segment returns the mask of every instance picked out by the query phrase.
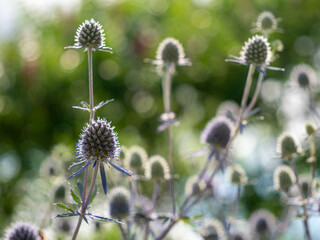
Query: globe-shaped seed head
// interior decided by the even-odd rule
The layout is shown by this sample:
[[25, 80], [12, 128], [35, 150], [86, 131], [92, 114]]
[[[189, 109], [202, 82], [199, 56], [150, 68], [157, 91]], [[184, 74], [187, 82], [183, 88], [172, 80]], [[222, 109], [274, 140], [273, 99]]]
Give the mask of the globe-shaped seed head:
[[260, 13], [257, 19], [256, 26], [259, 31], [265, 32], [269, 32], [273, 31], [277, 29], [278, 22], [273, 13], [269, 11], [265, 11], [261, 13]]
[[233, 165], [228, 167], [226, 172], [226, 176], [229, 182], [236, 184], [242, 184], [242, 185], [247, 183], [247, 178], [245, 170], [239, 164], [235, 164]]
[[310, 136], [314, 135], [316, 132], [317, 131], [315, 125], [313, 123], [307, 122], [305, 125], [306, 133]]
[[287, 193], [291, 187], [295, 182], [295, 176], [293, 170], [289, 167], [285, 165], [280, 165], [282, 166], [279, 166], [275, 169], [273, 179], [274, 185], [274, 189], [279, 190], [281, 190]]
[[93, 160], [104, 159], [118, 159], [120, 150], [117, 134], [113, 131], [114, 127], [111, 127], [110, 123], [109, 123], [102, 119], [98, 119], [97, 121], [93, 121], [87, 125], [84, 129], [78, 144], [77, 151], [78, 156], [82, 159], [88, 159], [92, 158]]
[[218, 150], [222, 148], [225, 148], [230, 138], [232, 131], [232, 124], [230, 120], [228, 118], [224, 117], [215, 117], [207, 124], [203, 131], [201, 135], [201, 142], [204, 143], [210, 144], [211, 146], [214, 150]]
[[78, 27], [75, 38], [75, 46], [81, 48], [86, 48], [84, 49], [90, 48], [94, 50], [97, 50], [102, 48], [105, 46], [104, 41], [105, 39], [102, 27], [100, 24], [93, 19], [89, 20], [86, 20]]
[[142, 147], [136, 146], [132, 146], [128, 151], [125, 159], [124, 164], [126, 168], [132, 170], [136, 172], [141, 170], [142, 168], [143, 170], [144, 165], [147, 160], [148, 157], [146, 152]]
[[268, 41], [265, 37], [257, 35], [255, 35], [247, 41], [241, 51], [240, 56], [243, 61], [248, 64], [255, 64], [258, 66], [264, 65], [268, 65], [270, 63], [272, 55], [270, 45]]
[[153, 156], [146, 162], [145, 167], [145, 177], [148, 179], [152, 179], [157, 181], [162, 180], [166, 180], [170, 179], [170, 170], [168, 164], [164, 158], [158, 155], [154, 155], [156, 156]]
[[316, 85], [317, 79], [316, 74], [313, 68], [310, 66], [306, 64], [299, 64], [292, 68], [290, 75], [290, 79], [293, 83], [293, 84], [298, 86], [304, 89], [306, 88], [315, 87]]
[[262, 239], [270, 237], [276, 226], [276, 219], [272, 213], [267, 210], [261, 209], [262, 210], [258, 210], [253, 213], [252, 214], [250, 218], [250, 226], [253, 239], [254, 238]]
[[294, 136], [288, 133], [283, 133], [278, 139], [277, 147], [277, 151], [280, 157], [285, 158], [283, 159], [288, 159], [292, 157], [300, 152], [300, 147]]
[[109, 193], [109, 209], [110, 215], [112, 218], [119, 219], [123, 219], [130, 215], [130, 195], [128, 190], [122, 187], [117, 187], [112, 189], [111, 189]]
[[178, 65], [180, 61], [181, 60], [185, 58], [185, 56], [183, 48], [179, 41], [173, 38], [167, 38], [161, 42], [157, 50], [157, 53], [156, 58], [163, 61], [163, 63], [168, 64], [173, 64]]
[[33, 226], [28, 223], [20, 222], [21, 223], [17, 223], [8, 229], [6, 230], [5, 239], [6, 240], [41, 240], [41, 238], [38, 233], [38, 232]]
[[222, 224], [219, 220], [215, 219], [204, 219], [201, 227], [200, 234], [204, 239], [205, 240], [216, 240], [225, 239], [224, 236], [226, 234], [224, 228]]

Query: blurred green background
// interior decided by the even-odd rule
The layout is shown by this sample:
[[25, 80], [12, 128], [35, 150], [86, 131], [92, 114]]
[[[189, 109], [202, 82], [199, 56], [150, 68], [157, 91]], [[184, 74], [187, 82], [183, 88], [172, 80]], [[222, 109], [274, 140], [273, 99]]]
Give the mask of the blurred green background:
[[[279, 91], [287, 80], [292, 66], [302, 62], [312, 65], [318, 71], [320, 67], [320, 0], [110, 0], [83, 1], [79, 0], [13, 0], [1, 0], [0, 5], [0, 197], [0, 233], [12, 220], [23, 194], [33, 194], [22, 190], [26, 180], [39, 179], [39, 170], [42, 163], [53, 154], [58, 158], [63, 155], [70, 162], [76, 160], [73, 154], [78, 137], [89, 117], [87, 113], [71, 108], [83, 101], [88, 101], [87, 54], [81, 50], [64, 50], [65, 46], [73, 45], [76, 28], [85, 20], [92, 18], [101, 23], [106, 33], [106, 45], [113, 48], [113, 54], [94, 52], [94, 97], [96, 103], [109, 99], [116, 100], [97, 112], [97, 115], [111, 121], [119, 134], [119, 142], [125, 146], [142, 145], [150, 155], [157, 154], [167, 156], [166, 135], [156, 131], [163, 108], [160, 78], [152, 65], [144, 62], [145, 57], [153, 59], [158, 45], [165, 37], [175, 37], [184, 46], [186, 55], [193, 63], [193, 67], [178, 67], [173, 83], [173, 109], [177, 114], [180, 124], [175, 130], [175, 170], [182, 180], [201, 168], [201, 162], [182, 157], [203, 148], [198, 139], [207, 121], [215, 115], [219, 103], [225, 100], [240, 102], [248, 67], [224, 62], [231, 54], [238, 56], [243, 44], [252, 34], [251, 30], [260, 11], [269, 10], [280, 18], [279, 27], [283, 32], [274, 32], [269, 40], [280, 39], [284, 45], [284, 50], [272, 65], [285, 68], [290, 71], [283, 72], [267, 71], [273, 85], [272, 93]], [[268, 187], [273, 168], [278, 164], [275, 159], [275, 139], [287, 125], [287, 117], [277, 109], [281, 102], [280, 93], [270, 102], [258, 101], [266, 120], [254, 126], [259, 130], [249, 130], [239, 141], [240, 147], [249, 151], [235, 151], [237, 157], [246, 167], [256, 183]], [[246, 218], [255, 208], [264, 207], [273, 210], [275, 214], [280, 214], [281, 206], [275, 193], [261, 194], [254, 185], [248, 186], [242, 200], [242, 213]], [[265, 176], [261, 181], [256, 176]]]

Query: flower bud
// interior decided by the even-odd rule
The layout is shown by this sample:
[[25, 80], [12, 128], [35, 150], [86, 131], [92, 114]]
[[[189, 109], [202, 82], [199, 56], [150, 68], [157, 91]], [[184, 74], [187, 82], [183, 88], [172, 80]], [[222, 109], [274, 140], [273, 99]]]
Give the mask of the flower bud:
[[173, 64], [178, 65], [181, 60], [184, 59], [185, 56], [183, 48], [179, 41], [173, 38], [167, 38], [161, 42], [157, 50], [157, 54], [156, 58], [159, 59], [160, 59], [166, 64]]
[[144, 166], [145, 162], [146, 162], [148, 157], [146, 152], [142, 147], [136, 146], [132, 146], [128, 151], [125, 159], [124, 164], [126, 168], [132, 170], [136, 172], [140, 171]]
[[109, 193], [109, 209], [111, 217], [117, 219], [122, 219], [127, 217], [130, 213], [130, 195], [128, 190], [122, 187], [117, 187], [112, 189]]
[[145, 167], [145, 175], [147, 179], [162, 180], [166, 180], [170, 179], [170, 170], [168, 164], [164, 158], [158, 155], [157, 155], [150, 157], [149, 161], [146, 162]]
[[224, 239], [224, 235], [226, 234], [223, 226], [221, 222], [216, 219], [204, 219], [200, 232], [201, 236], [205, 239], [203, 240], [210, 240], [215, 239], [219, 240], [220, 239]]
[[280, 156], [281, 157], [285, 159], [291, 158], [292, 157], [300, 152], [300, 147], [298, 143], [292, 135], [287, 133], [283, 133], [278, 139], [277, 146], [277, 151]]
[[243, 185], [247, 183], [247, 178], [245, 170], [239, 164], [235, 164], [233, 165], [228, 167], [226, 173], [226, 178], [227, 178], [229, 182], [236, 184]]
[[287, 193], [296, 180], [294, 173], [291, 168], [285, 165], [280, 165], [282, 166], [279, 166], [275, 169], [273, 178], [274, 184], [274, 188], [277, 190], [281, 190]]
[[305, 125], [306, 133], [310, 136], [314, 135], [316, 132], [317, 131], [315, 125], [313, 123], [307, 122]]

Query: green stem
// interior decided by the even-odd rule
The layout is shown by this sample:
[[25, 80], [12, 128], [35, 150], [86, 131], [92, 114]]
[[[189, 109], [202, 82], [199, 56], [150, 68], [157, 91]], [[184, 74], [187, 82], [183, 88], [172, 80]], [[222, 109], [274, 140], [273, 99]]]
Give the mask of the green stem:
[[127, 234], [126, 233], [121, 223], [118, 223], [118, 225], [120, 229], [122, 236], [123, 240], [128, 240]]
[[92, 49], [90, 48], [88, 48], [88, 63], [89, 81], [89, 92], [90, 110], [90, 121], [91, 123], [94, 119], [94, 102], [93, 85], [93, 69], [92, 64], [93, 66]]

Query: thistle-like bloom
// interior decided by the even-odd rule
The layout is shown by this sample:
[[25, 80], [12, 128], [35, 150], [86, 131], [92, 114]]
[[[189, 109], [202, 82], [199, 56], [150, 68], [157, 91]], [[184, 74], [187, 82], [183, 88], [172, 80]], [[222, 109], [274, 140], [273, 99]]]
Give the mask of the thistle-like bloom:
[[[214, 117], [206, 126], [203, 131], [201, 135], [201, 142], [209, 144], [209, 145], [211, 152], [209, 156], [210, 158], [216, 153], [218, 153], [227, 146], [233, 130], [232, 122], [227, 118], [225, 117]], [[217, 157], [219, 161], [219, 154], [217, 154]]]
[[251, 230], [252, 238], [256, 239], [267, 239], [270, 237], [274, 230], [276, 226], [276, 219], [274, 215], [269, 211], [267, 210], [261, 209], [252, 213], [252, 214], [250, 218], [250, 226]]
[[31, 224], [21, 222], [14, 225], [8, 229], [6, 231], [5, 240], [41, 240], [41, 238], [38, 233], [38, 232]]
[[68, 48], [72, 48], [79, 49], [83, 48], [86, 50], [90, 48], [91, 49], [95, 51], [99, 51], [112, 52], [104, 49], [111, 49], [110, 47], [106, 47], [104, 42], [105, 38], [104, 30], [102, 28], [101, 24], [93, 19], [89, 20], [86, 20], [78, 27], [75, 38], [75, 45], [73, 46], [65, 47]]
[[170, 179], [170, 170], [167, 161], [162, 157], [158, 155], [154, 155], [156, 156], [153, 156], [146, 162], [145, 167], [145, 177], [148, 179], [152, 179], [158, 181], [162, 180], [166, 180]]
[[316, 86], [316, 74], [312, 67], [306, 64], [298, 64], [300, 65], [296, 65], [292, 70], [290, 74], [290, 79], [294, 85], [298, 86], [304, 89], [308, 88], [310, 89]]
[[139, 170], [143, 169], [144, 165], [148, 158], [148, 156], [146, 152], [142, 147], [136, 146], [132, 146], [128, 151], [126, 157], [124, 161], [124, 166], [128, 169], [132, 170], [136, 172], [141, 171]]
[[204, 220], [201, 227], [200, 234], [205, 240], [210, 240], [215, 239], [220, 240], [224, 240], [226, 239], [225, 235], [226, 235], [224, 228], [222, 224], [219, 220], [215, 219], [204, 219]]
[[296, 155], [301, 152], [301, 148], [298, 142], [293, 135], [292, 135], [288, 133], [284, 133], [278, 138], [277, 145], [277, 152], [281, 158], [286, 159], [288, 159]]
[[253, 37], [248, 39], [248, 40], [243, 47], [241, 52], [240, 53], [240, 57], [230, 56], [233, 58], [225, 61], [235, 62], [244, 65], [248, 65], [253, 64], [257, 67], [258, 71], [264, 74], [265, 76], [265, 72], [261, 69], [266, 68], [272, 70], [284, 71], [284, 69], [269, 66], [270, 63], [272, 59], [272, 54], [269, 42], [268, 41], [265, 37], [258, 35], [253, 36]]
[[278, 21], [280, 21], [276, 18], [275, 17], [273, 13], [269, 11], [262, 11], [264, 12], [260, 13], [255, 24], [255, 29], [252, 30], [255, 32], [261, 32], [265, 34], [265, 35], [277, 30], [278, 26]]
[[275, 190], [281, 190], [285, 192], [286, 193], [288, 193], [291, 187], [296, 181], [296, 179], [293, 170], [289, 167], [285, 165], [280, 165], [282, 166], [279, 166], [275, 169], [273, 177], [274, 187]]
[[122, 187], [116, 187], [111, 190], [109, 194], [109, 211], [112, 218], [118, 219], [122, 219], [127, 217], [130, 213], [130, 195], [128, 190]]
[[227, 178], [229, 182], [240, 185], [242, 185], [246, 184], [248, 180], [247, 177], [245, 170], [238, 164], [233, 164], [233, 165], [228, 167], [226, 173], [226, 178]]
[[110, 122], [107, 122], [103, 119], [99, 119], [96, 121], [92, 121], [91, 123], [87, 124], [82, 133], [77, 146], [77, 156], [80, 160], [80, 162], [72, 164], [69, 169], [73, 166], [78, 164], [85, 163], [85, 165], [79, 170], [66, 179], [67, 180], [79, 174], [85, 169], [92, 163], [94, 168], [98, 164], [99, 164], [102, 183], [105, 195], [107, 191], [107, 181], [103, 163], [105, 163], [109, 166], [110, 165], [117, 170], [131, 177], [131, 172], [113, 163], [112, 160], [119, 161], [120, 146], [117, 135], [117, 133], [113, 131], [114, 127], [110, 126]]
[[[170, 65], [172, 64], [176, 66], [176, 65], [183, 66], [190, 66], [191, 64], [190, 60], [186, 58], [185, 57], [184, 49], [183, 48], [179, 41], [173, 38], [165, 38], [160, 44], [157, 50], [156, 56], [156, 60], [150, 60], [152, 64], [160, 66]], [[147, 61], [149, 61], [148, 58]]]
[[316, 126], [312, 123], [311, 122], [307, 122], [305, 125], [305, 129], [307, 134], [310, 136], [315, 135], [317, 131], [317, 130]]

